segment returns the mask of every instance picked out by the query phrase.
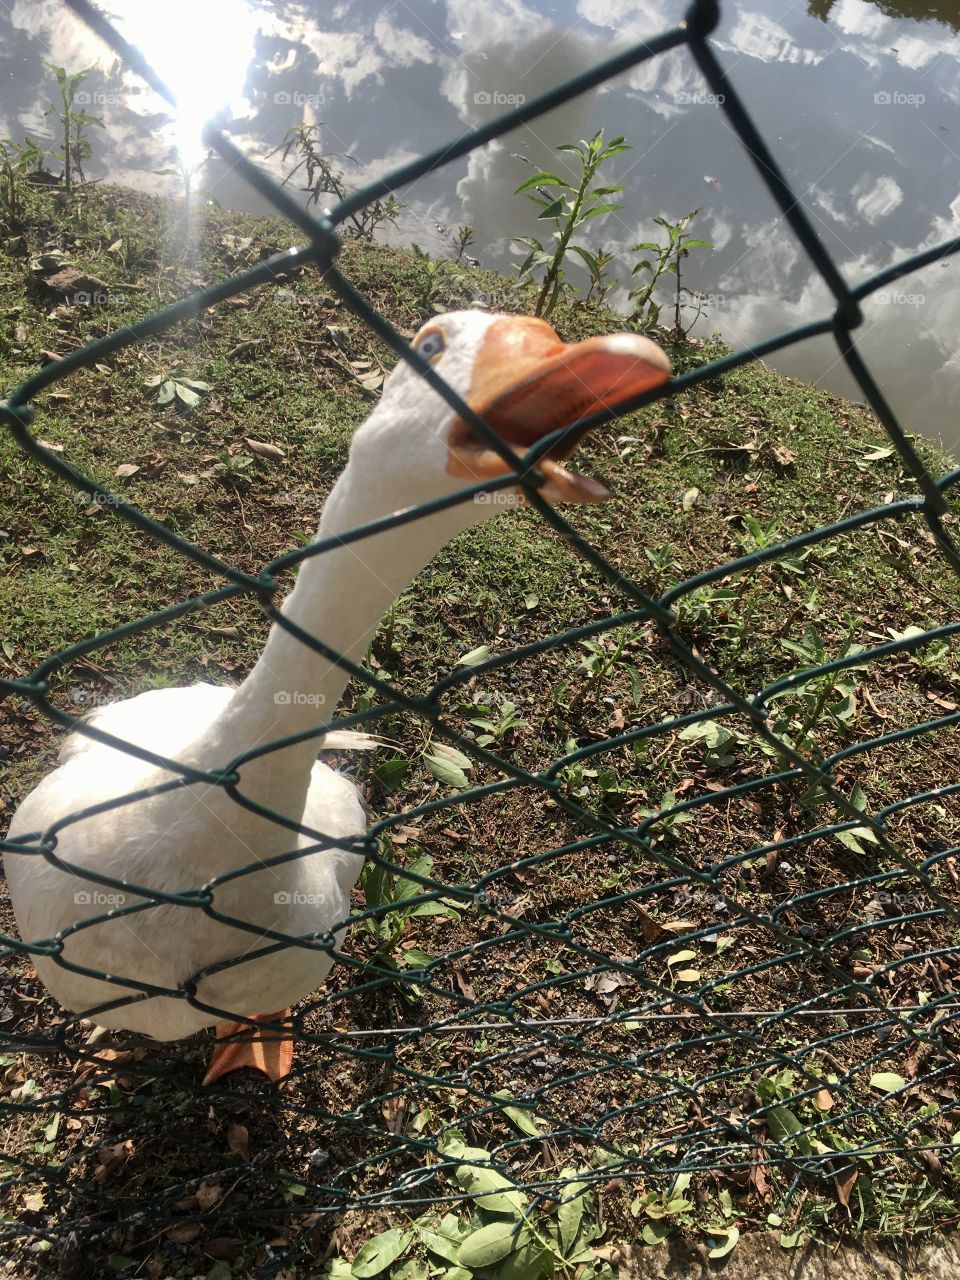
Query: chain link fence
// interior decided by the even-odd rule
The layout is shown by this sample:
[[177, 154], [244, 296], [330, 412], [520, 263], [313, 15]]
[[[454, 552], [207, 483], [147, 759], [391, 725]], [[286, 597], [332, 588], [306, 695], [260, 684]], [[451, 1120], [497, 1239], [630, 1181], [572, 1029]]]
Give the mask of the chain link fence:
[[[33, 435], [31, 400], [70, 374], [294, 268], [313, 267], [372, 332], [421, 375], [513, 470], [500, 481], [467, 488], [454, 501], [520, 483], [530, 505], [631, 607], [560, 635], [546, 635], [446, 676], [426, 696], [414, 697], [299, 631], [300, 641], [341, 664], [376, 697], [336, 726], [368, 729], [401, 711], [431, 724], [433, 733], [494, 779], [373, 820], [361, 850], [386, 877], [400, 872], [385, 841], [416, 821], [515, 791], [546, 796], [580, 829], [580, 837], [517, 860], [506, 848], [483, 851], [499, 865], [470, 882], [445, 883], [408, 865], [405, 884], [419, 905], [445, 903], [482, 921], [471, 944], [402, 971], [341, 956], [336, 1016], [324, 1011], [323, 993], [293, 1016], [302, 1093], [279, 1100], [312, 1150], [309, 1179], [265, 1167], [232, 1127], [230, 1178], [249, 1171], [284, 1193], [267, 1215], [319, 1221], [349, 1209], [414, 1213], [464, 1200], [463, 1160], [450, 1155], [429, 1115], [438, 1098], [456, 1099], [452, 1122], [462, 1133], [488, 1131], [488, 1156], [539, 1205], [564, 1196], [559, 1164], [578, 1163], [578, 1185], [675, 1186], [678, 1174], [710, 1173], [744, 1181], [774, 1169], [790, 1190], [843, 1187], [855, 1170], [942, 1169], [955, 1148], [958, 893], [948, 872], [960, 847], [941, 838], [922, 860], [901, 846], [896, 825], [923, 805], [950, 808], [960, 781], [897, 797], [872, 812], [839, 781], [868, 756], [924, 736], [952, 738], [958, 710], [815, 757], [772, 729], [771, 705], [784, 692], [950, 639], [960, 628], [951, 621], [796, 671], [757, 691], [740, 690], [735, 672], [716, 671], [680, 633], [677, 610], [699, 590], [912, 515], [923, 520], [944, 574], [960, 573], [960, 553], [951, 532], [950, 492], [960, 474], [931, 475], [856, 348], [862, 301], [894, 282], [960, 250], [960, 239], [929, 249], [852, 288], [840, 274], [710, 45], [720, 5], [701, 0], [676, 28], [626, 51], [367, 186], [316, 218], [211, 127], [207, 142], [304, 234], [307, 243], [75, 351], [28, 378], [0, 409], [0, 420], [31, 461], [153, 539], [219, 576], [223, 585], [57, 652], [25, 678], [0, 680], [3, 695], [28, 699], [55, 723], [116, 746], [110, 736], [75, 720], [49, 700], [50, 681], [78, 659], [236, 596], [253, 595], [274, 623], [287, 624], [273, 603], [280, 573], [329, 550], [328, 542], [299, 548], [250, 575], [191, 544], [82, 474]], [[649, 59], [681, 47], [692, 57], [775, 202], [836, 301], [832, 314], [682, 374], [618, 412], [681, 393], [804, 339], [830, 333], [919, 492], [710, 567], [653, 599], [539, 496], [535, 464], [570, 428], [554, 432], [521, 457], [508, 448], [338, 269], [339, 229], [354, 212]], [[711, 699], [698, 709], [571, 750], [537, 772], [453, 729], [442, 715], [442, 699], [469, 681], [578, 641], [652, 622], [671, 657]], [[5, 1155], [7, 1193], [42, 1188], [51, 1219], [0, 1223], [0, 1238], [39, 1240], [62, 1249], [180, 1222], [214, 1220], [223, 1234], [256, 1216], [256, 1204], [213, 1208], [195, 1194], [217, 1174], [205, 1166], [153, 1185], [150, 1202], [79, 1172], [87, 1151], [56, 1164], [43, 1144]], [[572, 793], [567, 779], [617, 748], [671, 741], [690, 726], [728, 724], [736, 717], [777, 762], [776, 770], [677, 799], [628, 825]], [[183, 1065], [184, 1044], [149, 1064], [133, 1050], [109, 1061], [78, 1034], [77, 1019], [62, 1014], [31, 1037], [0, 1030], [4, 1054], [64, 1054], [88, 1067], [45, 1090], [0, 1101], [10, 1128], [94, 1108], [106, 1121], [117, 1114], [116, 1075], [204, 1096]], [[686, 856], [662, 832], [735, 801], [798, 782], [834, 807], [835, 822], [813, 827], [798, 808], [800, 831], [719, 858]], [[637, 866], [636, 884], [549, 920], [524, 918], [501, 893], [509, 877], [610, 855]], [[845, 837], [869, 843], [863, 874], [790, 894], [769, 910], [738, 894], [728, 874], [758, 860], [802, 859], [813, 842]], [[462, 967], [472, 957], [525, 974], [523, 959], [540, 948], [564, 955], [562, 967], [494, 999], [478, 999]], [[716, 948], [744, 930], [763, 941], [751, 960], [706, 981], [689, 965], [698, 945]], [[164, 759], [178, 786], [218, 785], [239, 804], [236, 769], [293, 741], [282, 737], [206, 773]], [[70, 8], [165, 99], [174, 100], [142, 57], [86, 0], [68, 0]], [[740, 995], [772, 967], [805, 975], [806, 996], [757, 1008]], [[350, 1008], [368, 1008], [399, 985], [417, 988], [406, 1020], [351, 1027]], [[102, 887], [212, 915], [210, 887], [170, 894], [101, 877]], [[886, 999], [880, 979], [910, 965], [939, 975], [924, 999]], [[576, 988], [601, 997], [603, 1012], [531, 1015], [531, 1001]], [[105, 1131], [116, 1155], [161, 1122], [155, 1110], [128, 1109], [123, 1122]], [[63, 938], [5, 938], [4, 956], [62, 960]], [[673, 931], [649, 914], [669, 901], [675, 915], [696, 898], [715, 903], [713, 916]], [[825, 932], [807, 923], [856, 895], [880, 908]], [[865, 969], [849, 956], [895, 924], [908, 942]], [[631, 916], [635, 954], [610, 954], [602, 924], [613, 913]], [[55, 833], [2, 843], [7, 858], [55, 859]], [[306, 1089], [309, 1073], [353, 1084], [350, 1105]], [[450, 505], [446, 499], [353, 531], [351, 542]], [[271, 931], [247, 957], [298, 944], [333, 944]], [[116, 1008], [158, 988], [118, 978]], [[940, 945], [910, 944], [911, 925], [933, 925]], [[376, 922], [408, 909], [411, 899], [366, 910]], [[172, 997], [194, 1003], [199, 973]], [[905, 1077], [882, 1071], [893, 1058], [912, 1063]], [[270, 1255], [275, 1270], [287, 1255], [280, 1241]], [[589, 419], [597, 427], [619, 415], [607, 412]]]

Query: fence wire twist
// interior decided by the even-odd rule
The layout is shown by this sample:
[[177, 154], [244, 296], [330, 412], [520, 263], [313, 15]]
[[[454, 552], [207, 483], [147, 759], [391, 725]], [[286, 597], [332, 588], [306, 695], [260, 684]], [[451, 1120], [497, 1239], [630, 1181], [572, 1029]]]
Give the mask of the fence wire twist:
[[[960, 250], [960, 238], [908, 258], [854, 288], [845, 283], [709, 43], [720, 14], [718, 0], [697, 0], [678, 27], [622, 53], [351, 194], [324, 217], [313, 217], [213, 127], [205, 140], [304, 234], [308, 242], [69, 354], [29, 377], [0, 409], [0, 419], [25, 454], [60, 480], [104, 504], [117, 517], [217, 575], [225, 584], [57, 652], [23, 679], [0, 679], [0, 692], [28, 699], [54, 722], [170, 770], [169, 788], [213, 783], [242, 805], [302, 833], [278, 812], [257, 807], [237, 790], [238, 768], [297, 740], [280, 737], [206, 772], [134, 747], [63, 712], [49, 700], [51, 678], [83, 656], [233, 597], [254, 595], [270, 619], [375, 692], [376, 705], [336, 721], [337, 727], [365, 726], [401, 710], [426, 719], [436, 735], [496, 772], [499, 780], [381, 818], [356, 847], [389, 873], [398, 869], [378, 851], [378, 839], [413, 820], [519, 788], [540, 789], [583, 828], [583, 838], [498, 867], [469, 884], [448, 884], [408, 871], [428, 902], [444, 898], [487, 915], [500, 932], [415, 971], [416, 985], [440, 999], [450, 1012], [422, 1025], [350, 1030], [304, 1025], [316, 1004], [295, 1016], [295, 1040], [322, 1051], [323, 1063], [353, 1061], [394, 1082], [371, 1092], [348, 1114], [286, 1104], [319, 1125], [347, 1127], [360, 1145], [357, 1160], [312, 1179], [295, 1206], [298, 1213], [399, 1205], [411, 1210], [462, 1199], [434, 1135], [384, 1129], [386, 1111], [440, 1090], [457, 1090], [459, 1127], [500, 1114], [504, 1104], [497, 1092], [522, 1051], [543, 1074], [543, 1083], [511, 1101], [542, 1123], [539, 1139], [521, 1133], [496, 1145], [494, 1156], [535, 1198], [561, 1195], [557, 1176], [517, 1177], [521, 1162], [547, 1138], [561, 1149], [592, 1147], [605, 1153], [595, 1177], [665, 1182], [684, 1171], [742, 1172], [761, 1163], [782, 1168], [795, 1187], [810, 1179], [828, 1184], [863, 1158], [914, 1162], [951, 1155], [950, 1143], [924, 1136], [929, 1111], [907, 1118], [866, 1102], [856, 1080], [899, 1050], [922, 1046], [917, 1071], [894, 1095], [956, 1078], [951, 1025], [959, 1005], [950, 984], [923, 1004], [883, 1004], [877, 981], [916, 961], [956, 963], [959, 907], [940, 887], [935, 872], [960, 849], [943, 843], [923, 862], [906, 855], [888, 831], [891, 818], [960, 793], [960, 782], [901, 798], [869, 814], [836, 784], [840, 763], [959, 723], [960, 711], [847, 746], [823, 760], [812, 759], [772, 732], [769, 703], [790, 687], [956, 635], [957, 621], [791, 674], [747, 697], [710, 666], [676, 633], [676, 606], [699, 589], [822, 543], [914, 513], [921, 515], [946, 566], [960, 576], [960, 551], [943, 520], [960, 471], [931, 476], [856, 348], [862, 301], [880, 288]], [[675, 377], [667, 387], [587, 420], [592, 427], [808, 338], [829, 333], [920, 492], [705, 570], [654, 599], [625, 577], [538, 494], [536, 463], [573, 426], [554, 432], [518, 457], [338, 271], [339, 228], [352, 213], [647, 60], [678, 47], [691, 55], [782, 214], [833, 295], [833, 313]], [[504, 477], [281, 556], [252, 576], [189, 543], [82, 474], [31, 434], [33, 397], [67, 376], [291, 269], [320, 267], [330, 288], [387, 346], [427, 381], [512, 470]], [[443, 678], [424, 697], [412, 697], [292, 626], [273, 604], [279, 576], [307, 558], [517, 482], [538, 514], [633, 604], [627, 611], [505, 652]], [[675, 659], [716, 694], [715, 704], [572, 750], [539, 772], [530, 772], [452, 729], [441, 717], [442, 697], [469, 679], [575, 641], [652, 620]], [[564, 771], [611, 751], [740, 714], [783, 763], [781, 770], [693, 796], [628, 827], [575, 801], [561, 783]], [[716, 979], [685, 990], [650, 975], [679, 944], [674, 936], [656, 935], [629, 959], [573, 935], [596, 912], [641, 906], [661, 893], [688, 894], [694, 889], [721, 900], [725, 917], [683, 934], [684, 946], [751, 924], [769, 939], [770, 955], [724, 974], [728, 984], [779, 965], [810, 966], [824, 984], [819, 994], [784, 1008], [724, 1008]], [[652, 837], [659, 823], [801, 778], [836, 806], [838, 821], [695, 867]], [[664, 877], [545, 922], [524, 921], [499, 903], [503, 875], [623, 846]], [[749, 861], [866, 827], [883, 870], [791, 897], [771, 912], [755, 910], [725, 887], [725, 874]], [[523, 984], [509, 1000], [484, 1001], [451, 989], [443, 970], [468, 956], [508, 954], [542, 941], [563, 945], [571, 969], [563, 975]], [[529, 1018], [520, 1000], [612, 974], [635, 981], [647, 999], [602, 1015]], [[934, 919], [942, 923], [943, 947], [899, 955], [863, 981], [832, 953], [880, 928]], [[858, 889], [884, 895], [896, 913], [875, 924], [853, 924], [820, 941], [789, 921], [836, 895]], [[67, 1191], [70, 1167], [10, 1153], [4, 1187], [43, 1185], [59, 1200], [64, 1229], [103, 1221], [96, 1194], [73, 1203]], [[824, 1088], [823, 1060], [868, 1033], [875, 1049], [829, 1083], [840, 1104], [827, 1116], [794, 1129], [783, 1121]], [[68, 0], [69, 7], [172, 106], [174, 98], [139, 54], [87, 0]], [[212, 886], [167, 894], [90, 873], [87, 879], [142, 896], [149, 906], [173, 903], [249, 929], [216, 909]], [[66, 1017], [51, 1031], [28, 1038], [0, 1030], [0, 1048], [37, 1051], [66, 1050], [99, 1066], [96, 1052], [75, 1044], [76, 1018]], [[89, 815], [86, 809], [48, 831], [1, 844], [8, 856], [55, 859], [56, 831]], [[205, 1008], [194, 992], [207, 969], [178, 991], [118, 978], [117, 1008], [144, 993], [169, 995]], [[374, 994], [399, 975], [344, 955], [338, 961], [355, 971], [351, 994]], [[792, 1069], [792, 1082], [774, 1101], [744, 1101], [750, 1081], [774, 1069]], [[4, 954], [62, 959], [63, 939], [2, 939]], [[10, 1117], [70, 1107], [72, 1085], [56, 1095], [1, 1104]], [[684, 1055], [723, 1046], [729, 1066], [699, 1077], [683, 1072]], [[485, 1046], [468, 1071], [439, 1064], [451, 1036]], [[295, 938], [263, 930], [262, 943], [237, 964], [298, 943], [331, 946], [330, 937]], [[178, 1182], [149, 1206], [153, 1224], [172, 1221], [189, 1184]], [[142, 1223], [144, 1206], [120, 1195], [108, 1212], [111, 1227]], [[698, 1118], [694, 1132], [664, 1129], [664, 1117], [680, 1103]], [[55, 1239], [56, 1231], [6, 1223], [0, 1239], [24, 1233]], [[630, 1054], [612, 1036], [650, 1029]], [[577, 1089], [595, 1091], [573, 1119], [568, 1098]], [[848, 1135], [842, 1152], [820, 1141], [828, 1129]], [[635, 1137], [628, 1150], [619, 1136], [625, 1124]], [[114, 809], [148, 794], [117, 797]], [[262, 867], [257, 861], [230, 874], [244, 875]], [[244, 1215], [220, 1210], [218, 1223]]]

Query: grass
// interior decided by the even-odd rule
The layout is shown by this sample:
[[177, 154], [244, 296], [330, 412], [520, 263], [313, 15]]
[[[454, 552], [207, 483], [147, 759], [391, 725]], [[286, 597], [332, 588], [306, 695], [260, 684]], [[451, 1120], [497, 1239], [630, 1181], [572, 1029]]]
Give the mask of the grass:
[[[8, 1180], [0, 1194], [17, 1273], [246, 1276], [353, 1256], [368, 1237], [426, 1214], [465, 1213], [455, 1173], [436, 1153], [453, 1128], [496, 1157], [511, 1180], [552, 1189], [566, 1166], [591, 1170], [596, 1247], [667, 1234], [774, 1228], [785, 1247], [871, 1228], [892, 1241], [949, 1226], [959, 1217], [957, 1171], [944, 1153], [957, 1129], [954, 1040], [860, 1015], [707, 1019], [690, 1007], [693, 995], [716, 1014], [864, 1003], [853, 983], [869, 983], [879, 1005], [912, 1006], [948, 995], [957, 980], [958, 805], [948, 796], [891, 816], [890, 835], [914, 865], [928, 858], [934, 887], [953, 912], [939, 915], [921, 885], [870, 880], [893, 869], [870, 843], [830, 835], [763, 851], [835, 820], [793, 780], [712, 798], [779, 768], [740, 716], [723, 720], [731, 738], [718, 744], [666, 729], [638, 744], [603, 746], [611, 737], [713, 704], [713, 691], [690, 680], [654, 627], [640, 622], [470, 676], [443, 699], [444, 722], [474, 737], [494, 732], [490, 750], [532, 771], [592, 743], [599, 752], [561, 771], [566, 793], [603, 818], [634, 828], [674, 801], [706, 801], [653, 827], [647, 855], [615, 840], [577, 849], [585, 831], [541, 789], [518, 786], [395, 825], [383, 854], [403, 866], [429, 855], [434, 877], [454, 891], [443, 914], [406, 913], [401, 931], [356, 927], [326, 989], [298, 1011], [303, 1039], [298, 1073], [282, 1095], [244, 1078], [201, 1092], [205, 1038], [163, 1048], [116, 1034], [78, 1074], [78, 1028], [49, 1043], [63, 1015], [15, 952], [5, 958], [0, 1023]], [[376, 394], [368, 384], [393, 361], [312, 272], [238, 298], [58, 384], [37, 399], [36, 433], [82, 470], [194, 542], [251, 573], [314, 531], [321, 505]], [[610, 482], [615, 501], [567, 515], [616, 568], [653, 594], [761, 546], [916, 491], [869, 413], [755, 363], [612, 425], [585, 443], [578, 465]], [[43, 362], [290, 244], [286, 224], [212, 209], [185, 253], [178, 206], [114, 188], [85, 188], [68, 215], [45, 193], [29, 193], [26, 227], [0, 254], [0, 355], [7, 389]], [[960, 588], [912, 513], [724, 579], [680, 602], [678, 633], [745, 695], [805, 665], [795, 650], [816, 636], [828, 655], [957, 620]], [[106, 506], [84, 505], [0, 436], [2, 673], [13, 678], [78, 640], [217, 585], [213, 575], [131, 530]], [[369, 662], [419, 694], [483, 644], [495, 654], [626, 610], [631, 604], [531, 512], [517, 509], [449, 546], [403, 596], [380, 629]], [[242, 678], [267, 634], [256, 603], [237, 599], [68, 663], [53, 681], [53, 701], [75, 711], [156, 685]], [[823, 754], [952, 712], [960, 701], [955, 643], [882, 657], [832, 684], [771, 705], [789, 731]], [[340, 265], [370, 301], [407, 332], [433, 312], [492, 298], [499, 310], [530, 311], [531, 288], [458, 264], [439, 273], [415, 253], [347, 241]], [[871, 810], [956, 780], [955, 731], [943, 729], [849, 757], [836, 770], [847, 795], [858, 785]], [[380, 726], [396, 747], [364, 763], [363, 785], [377, 816], [398, 815], [452, 791], [425, 721], [399, 714]], [[0, 708], [4, 819], [54, 762], [61, 734], [28, 702], [9, 695]], [[108, 306], [57, 306], [29, 268], [32, 256], [53, 249], [111, 287]], [[607, 312], [562, 300], [550, 318], [565, 339], [605, 331], [621, 322]], [[210, 384], [195, 407], [157, 403], [157, 375]], [[602, 1020], [580, 1032], [459, 1025], [541, 1019], [576, 1016]], [[672, 346], [679, 369], [720, 354], [716, 341]], [[541, 1120], [535, 1137], [491, 1096], [502, 1090]], [[487, 764], [449, 761], [473, 786], [499, 777]], [[821, 958], [791, 951], [769, 923], [822, 947]], [[929, 1152], [888, 1152], [890, 1131]], [[613, 986], [593, 975], [592, 954], [606, 956]], [[688, 1188], [673, 1181], [684, 1160], [699, 1169]], [[421, 1196], [394, 1188], [426, 1169]], [[429, 1260], [417, 1243], [392, 1271]], [[934, 476], [951, 464], [920, 442]], [[870, 1084], [880, 1072], [900, 1076], [900, 1091]], [[364, 706], [365, 689], [350, 687], [344, 710]], [[456, 1032], [418, 1031], [447, 1018]]]

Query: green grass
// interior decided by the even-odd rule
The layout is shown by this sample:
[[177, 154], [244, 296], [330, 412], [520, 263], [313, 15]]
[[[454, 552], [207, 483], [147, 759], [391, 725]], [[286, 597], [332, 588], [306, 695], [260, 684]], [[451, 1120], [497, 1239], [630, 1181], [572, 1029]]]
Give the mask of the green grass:
[[[771, 1071], [767, 1054], [788, 1053], [823, 1075], [850, 1076], [842, 1094], [856, 1114], [826, 1124], [839, 1142], [874, 1142], [884, 1111], [931, 1143], [948, 1141], [957, 1119], [936, 1081], [878, 1107], [869, 1071], [906, 1069], [872, 1033], [831, 1041], [833, 1021], [784, 1022], [760, 1044], [640, 1025], [593, 1031], [563, 1046], [563, 1070], [548, 1076], [517, 1051], [500, 1060], [504, 1037], [411, 1037], [394, 1056], [368, 1060], [319, 1040], [304, 1047], [304, 1072], [278, 1098], [251, 1081], [210, 1095], [195, 1088], [204, 1041], [134, 1050], [116, 1038], [125, 1065], [71, 1080], [66, 1058], [16, 1048], [60, 1013], [17, 958], [9, 958], [5, 1095], [15, 1105], [27, 1080], [40, 1113], [13, 1108], [6, 1156], [17, 1174], [40, 1154], [62, 1171], [63, 1189], [34, 1173], [3, 1191], [5, 1214], [37, 1234], [22, 1241], [21, 1274], [59, 1257], [35, 1243], [66, 1221], [121, 1274], [195, 1275], [211, 1238], [233, 1240], [227, 1275], [247, 1276], [278, 1234], [317, 1259], [331, 1240], [349, 1258], [364, 1239], [405, 1216], [372, 1210], [310, 1218], [340, 1169], [357, 1199], [374, 1196], [417, 1160], [394, 1149], [380, 1099], [415, 1072], [438, 1078], [435, 1089], [411, 1085], [406, 1132], [435, 1137], [458, 1124], [477, 1147], [518, 1139], [505, 1117], [456, 1089], [475, 1070], [488, 1088], [540, 1092], [545, 1107], [590, 1127], [627, 1162], [603, 1193], [605, 1241], [636, 1239], [670, 1178], [635, 1172], [648, 1145], [670, 1132], [681, 1155], [702, 1127], [698, 1111], [754, 1110], [746, 1097]], [[789, 1008], [834, 981], [809, 961], [761, 965], [780, 942], [754, 922], [738, 927], [732, 947], [693, 943], [696, 983], [678, 979], [665, 961], [663, 924], [724, 925], [712, 898], [698, 890], [678, 901], [657, 851], [695, 870], [734, 858], [717, 888], [751, 911], [829, 939], [834, 964], [885, 967], [878, 999], [907, 1004], [955, 979], [955, 959], [922, 955], [957, 943], [955, 922], [934, 916], [864, 932], [866, 891], [844, 888], [885, 864], [825, 836], [779, 858], [747, 857], [751, 849], [833, 819], [802, 806], [803, 786], [789, 782], [700, 808], [656, 837], [650, 858], [617, 844], [549, 860], [548, 852], [584, 831], [538, 790], [515, 789], [417, 821], [394, 847], [407, 863], [429, 850], [438, 879], [458, 887], [500, 868], [486, 887], [498, 912], [407, 919], [398, 947], [461, 956], [404, 999], [395, 983], [362, 991], [363, 973], [342, 964], [305, 1014], [309, 1031], [421, 1024], [453, 1014], [465, 983], [481, 1002], [510, 1002], [521, 1017], [604, 1014], [608, 1006], [582, 982], [579, 946], [643, 960], [648, 978], [678, 992], [703, 990], [713, 1009]], [[190, 540], [249, 573], [308, 537], [371, 399], [357, 375], [393, 358], [336, 299], [315, 271], [226, 303], [38, 396], [35, 432], [75, 465]], [[654, 595], [755, 545], [831, 522], [915, 489], [893, 454], [870, 458], [885, 436], [870, 414], [755, 363], [608, 427], [584, 443], [577, 464], [611, 484], [612, 503], [565, 513], [619, 571]], [[32, 193], [24, 243], [0, 253], [0, 355], [6, 392], [43, 362], [290, 244], [290, 228], [279, 222], [211, 209], [194, 250], [183, 257], [177, 205], [102, 186], [85, 190], [75, 212], [58, 215], [47, 194]], [[788, 648], [813, 627], [831, 655], [848, 639], [875, 646], [893, 629], [956, 621], [960, 588], [913, 514], [817, 547], [799, 564], [755, 567], [680, 608], [679, 634], [738, 690], [748, 694], [801, 665]], [[132, 530], [108, 507], [87, 506], [0, 435], [1, 672], [13, 678], [80, 640], [218, 585], [215, 576]], [[408, 590], [375, 639], [370, 660], [414, 694], [423, 692], [480, 644], [495, 653], [618, 613], [631, 603], [528, 510], [517, 510], [451, 544]], [[543, 768], [567, 750], [699, 708], [711, 691], [693, 685], [653, 625], [642, 624], [479, 674], [445, 698], [445, 723], [476, 734], [477, 707], [512, 702], [522, 722], [503, 730], [492, 749], [529, 768]], [[721, 1221], [762, 1229], [773, 1214], [786, 1241], [871, 1227], [891, 1237], [929, 1231], [957, 1217], [956, 1172], [863, 1157], [847, 1211], [830, 1180], [801, 1173], [798, 1161], [765, 1165], [763, 1189], [742, 1170], [695, 1178], [693, 1204], [669, 1215], [674, 1229], [695, 1233]], [[159, 684], [242, 678], [267, 631], [257, 604], [239, 598], [70, 662], [54, 681], [54, 701], [71, 709]], [[634, 826], [672, 793], [684, 800], [777, 770], [747, 723], [732, 719], [740, 738], [720, 765], [701, 743], [664, 731], [641, 748], [609, 747], [563, 778], [587, 809]], [[531, 289], [460, 264], [433, 278], [415, 253], [347, 241], [339, 265], [367, 298], [407, 332], [432, 312], [495, 296], [502, 310], [530, 311]], [[960, 703], [956, 645], [932, 662], [902, 654], [857, 671], [851, 719], [817, 718], [811, 743], [824, 752], [930, 718]], [[956, 738], [943, 731], [852, 758], [837, 773], [847, 795], [858, 782], [872, 808], [956, 779]], [[8, 696], [0, 708], [0, 745], [7, 767], [1, 819], [53, 763], [61, 734], [27, 701]], [[376, 813], [397, 814], [443, 792], [425, 761], [429, 726], [399, 714], [382, 727], [407, 765], [393, 790], [365, 781]], [[56, 307], [30, 272], [30, 256], [52, 247], [112, 287], [108, 307]], [[958, 838], [957, 804], [948, 799], [899, 814], [890, 833], [914, 863]], [[592, 1143], [569, 1137], [542, 1145], [525, 1139], [509, 1151], [514, 1179], [535, 1181], [596, 1158]], [[479, 948], [510, 921], [571, 921], [569, 940], [511, 941], [488, 962]], [[551, 317], [565, 339], [610, 330], [619, 318], [565, 299]], [[162, 372], [210, 383], [195, 410], [159, 405], [146, 382]], [[670, 347], [677, 368], [703, 363], [723, 350], [715, 341]], [[190, 1199], [201, 1180], [221, 1186], [225, 1200], [204, 1216]], [[348, 947], [353, 962], [374, 956], [375, 931], [353, 930]], [[248, 1130], [253, 1161], [238, 1160], [225, 1136], [232, 1124]], [[120, 1187], [101, 1152], [133, 1142]], [[937, 891], [958, 904], [954, 864], [936, 862]], [[652, 998], [632, 979], [617, 996], [624, 1008]], [[156, 1231], [129, 1216], [146, 1203], [162, 1206]], [[564, 1078], [602, 1058], [617, 1060], [577, 1084]], [[952, 464], [918, 441], [934, 476]], [[804, 1124], [821, 1119], [809, 1097], [794, 1104]], [[946, 1052], [938, 1041], [918, 1069], [938, 1069]], [[363, 1108], [367, 1127], [325, 1122]], [[257, 455], [248, 439], [281, 447], [283, 459]], [[662, 1079], [696, 1084], [696, 1105]], [[42, 1135], [54, 1108], [65, 1117], [53, 1139]], [[351, 686], [343, 709], [359, 706], [365, 691]], [[751, 1121], [759, 1149], [768, 1137], [763, 1121]], [[619, 896], [642, 891], [642, 913]], [[477, 764], [471, 784], [497, 775]], [[320, 1143], [330, 1163], [310, 1163]]]

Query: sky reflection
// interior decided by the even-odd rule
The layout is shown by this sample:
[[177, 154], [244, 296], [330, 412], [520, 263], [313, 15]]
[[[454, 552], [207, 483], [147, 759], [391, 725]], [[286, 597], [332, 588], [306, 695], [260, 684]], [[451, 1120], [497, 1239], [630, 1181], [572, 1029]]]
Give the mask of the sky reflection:
[[[180, 124], [171, 122], [160, 100], [125, 72], [56, 0], [17, 0], [0, 19], [0, 134], [47, 133], [48, 82], [41, 59], [100, 69], [89, 85], [103, 99], [91, 105], [108, 123], [89, 170], [138, 186], [161, 190], [167, 180], [156, 176], [209, 110], [221, 106], [223, 122], [246, 152], [281, 176], [281, 157], [266, 158], [296, 121], [322, 122], [325, 150], [353, 156], [342, 164], [357, 185], [490, 118], [519, 96], [529, 98], [613, 52], [662, 30], [682, 17], [686, 0], [445, 0], [342, 0], [332, 5], [281, 0], [167, 0], [162, 6], [114, 0], [111, 8], [184, 102]], [[811, 13], [768, 0], [727, 3], [716, 40], [721, 59], [847, 280], [854, 282], [960, 231], [960, 36], [945, 24], [896, 16], [906, 7], [926, 12], [931, 0], [814, 0]], [[707, 315], [695, 332], [719, 329], [738, 348], [828, 312], [830, 300], [685, 51], [643, 65], [398, 194], [407, 206], [396, 238], [445, 253], [450, 229], [469, 223], [478, 229], [478, 258], [508, 272], [515, 262], [508, 237], [534, 232], [533, 207], [511, 194], [529, 166], [557, 167], [554, 145], [604, 129], [625, 134], [634, 148], [609, 175], [627, 184], [624, 211], [590, 225], [592, 243], [621, 253], [617, 275], [628, 278], [627, 245], [652, 236], [652, 218], [704, 207], [695, 229], [718, 247], [689, 263], [689, 284], [708, 295]], [[907, 428], [960, 443], [953, 402], [960, 380], [960, 293], [952, 285], [958, 266], [951, 262], [931, 267], [867, 304], [862, 346]], [[832, 343], [821, 339], [777, 356], [784, 370], [856, 396]], [[262, 212], [267, 207], [216, 157], [196, 181], [226, 204]]]

